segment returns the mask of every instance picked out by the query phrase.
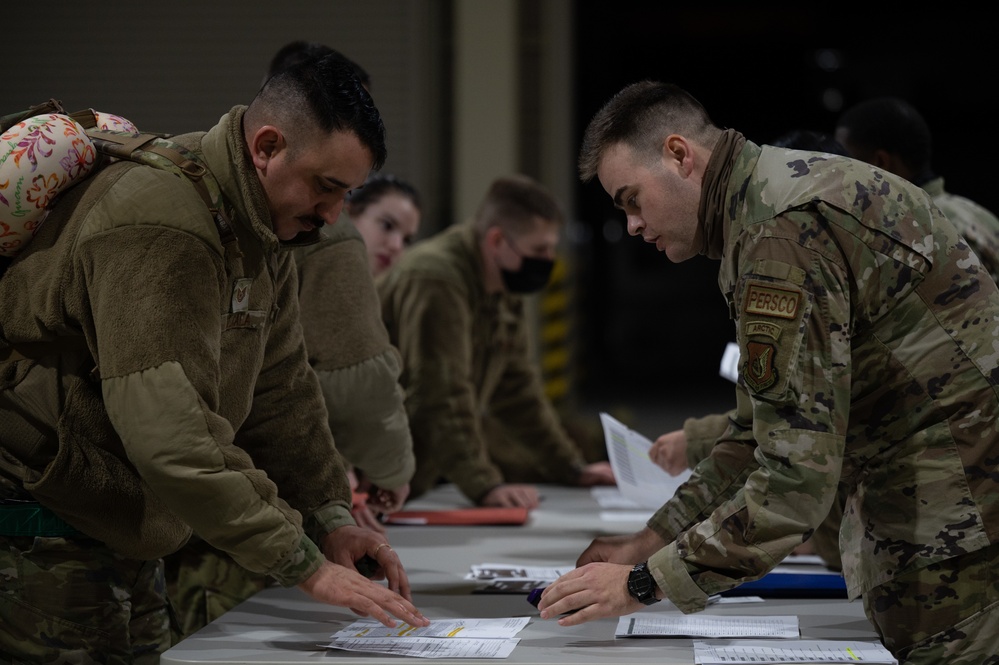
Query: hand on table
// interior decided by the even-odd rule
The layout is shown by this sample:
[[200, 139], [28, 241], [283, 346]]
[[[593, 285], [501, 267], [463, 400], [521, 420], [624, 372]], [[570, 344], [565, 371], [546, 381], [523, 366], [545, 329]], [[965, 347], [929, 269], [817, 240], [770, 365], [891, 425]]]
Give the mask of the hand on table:
[[[395, 592], [364, 577], [354, 570], [329, 561], [324, 561], [320, 569], [298, 586], [311, 597], [321, 602], [347, 608], [362, 617], [373, 617], [387, 627], [395, 627], [397, 623], [392, 616], [413, 626], [426, 626], [430, 623], [412, 603]], [[388, 548], [383, 546], [382, 551]]]
[[399, 558], [382, 534], [353, 525], [345, 525], [336, 529], [325, 537], [322, 544], [322, 550], [328, 560], [357, 572], [357, 562], [366, 555], [378, 565], [371, 579], [387, 579], [389, 590], [398, 593], [407, 600], [411, 599], [410, 585], [407, 576]]
[[687, 457], [687, 439], [682, 429], [660, 435], [651, 447], [648, 454], [652, 461], [671, 475], [676, 476], [689, 468]]
[[540, 502], [537, 488], [531, 485], [519, 484], [502, 484], [489, 491], [480, 501], [481, 505], [495, 507], [525, 507], [529, 509], [536, 508]]
[[[557, 617], [559, 625], [566, 626], [578, 625], [599, 618], [620, 616], [634, 612], [645, 606], [627, 592], [627, 582], [632, 565], [608, 563], [591, 563], [568, 572], [546, 588], [542, 595], [538, 606], [542, 620]], [[575, 610], [574, 614], [562, 615]]]
[[577, 559], [576, 566], [580, 567], [592, 562], [607, 562], [632, 566], [647, 559], [666, 544], [659, 535], [650, 528], [646, 527], [634, 534], [596, 537]]
[[355, 506], [351, 509], [351, 514], [355, 521], [359, 527], [371, 530], [382, 535], [386, 534], [386, 530], [383, 524], [380, 522], [378, 517], [368, 504], [363, 503]]
[[410, 487], [408, 483], [394, 489], [377, 488], [373, 486], [368, 490], [368, 503], [370, 508], [377, 513], [390, 513], [398, 511], [402, 508], [410, 492]]
[[616, 481], [610, 463], [605, 461], [590, 464], [584, 467], [577, 482], [578, 486], [587, 487], [602, 485], [616, 485]]

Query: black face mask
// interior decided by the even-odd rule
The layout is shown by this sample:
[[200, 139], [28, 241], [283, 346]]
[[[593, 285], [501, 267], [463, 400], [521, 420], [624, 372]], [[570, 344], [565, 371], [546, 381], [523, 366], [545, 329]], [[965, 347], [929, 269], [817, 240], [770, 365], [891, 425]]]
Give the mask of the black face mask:
[[514, 271], [501, 268], [501, 274], [504, 285], [508, 292], [520, 294], [534, 293], [544, 288], [548, 282], [555, 262], [550, 259], [530, 257], [522, 257], [522, 262], [519, 270]]

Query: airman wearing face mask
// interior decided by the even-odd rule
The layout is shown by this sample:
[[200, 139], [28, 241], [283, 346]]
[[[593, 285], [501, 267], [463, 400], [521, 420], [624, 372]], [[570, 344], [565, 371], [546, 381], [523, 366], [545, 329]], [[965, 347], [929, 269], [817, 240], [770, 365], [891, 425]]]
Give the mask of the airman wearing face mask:
[[[530, 178], [515, 176], [495, 180], [474, 217], [414, 246], [378, 284], [383, 316], [392, 341], [404, 358], [402, 378], [417, 464], [410, 488], [414, 497], [441, 481], [453, 482], [473, 501], [481, 505], [535, 507], [539, 500], [533, 481], [574, 485], [614, 484], [613, 476], [606, 462], [587, 465], [575, 443], [569, 438], [543, 390], [539, 373], [529, 354], [524, 294], [536, 292], [545, 287], [554, 264], [562, 223], [560, 207], [546, 190]], [[529, 478], [520, 473], [529, 468]]]

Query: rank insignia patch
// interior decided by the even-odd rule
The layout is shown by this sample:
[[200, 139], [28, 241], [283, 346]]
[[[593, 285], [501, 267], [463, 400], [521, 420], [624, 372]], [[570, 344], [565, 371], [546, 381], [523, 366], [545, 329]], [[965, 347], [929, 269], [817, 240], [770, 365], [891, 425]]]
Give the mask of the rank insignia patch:
[[774, 344], [750, 341], [747, 344], [748, 357], [745, 362], [743, 370], [744, 380], [751, 389], [757, 392], [763, 391], [773, 385], [777, 380], [777, 371], [774, 364], [774, 358], [776, 351]]
[[233, 288], [231, 302], [231, 312], [233, 313], [249, 311], [250, 289], [253, 280], [250, 278], [243, 278], [236, 280]]

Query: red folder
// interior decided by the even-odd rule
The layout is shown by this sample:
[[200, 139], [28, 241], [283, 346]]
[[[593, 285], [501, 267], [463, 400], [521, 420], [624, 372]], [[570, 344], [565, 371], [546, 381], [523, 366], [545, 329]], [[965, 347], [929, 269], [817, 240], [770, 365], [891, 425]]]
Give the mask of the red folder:
[[529, 511], [526, 507], [504, 508], [483, 507], [485, 508], [475, 508], [429, 511], [399, 511], [386, 516], [385, 523], [392, 525], [521, 525], [526, 522]]

